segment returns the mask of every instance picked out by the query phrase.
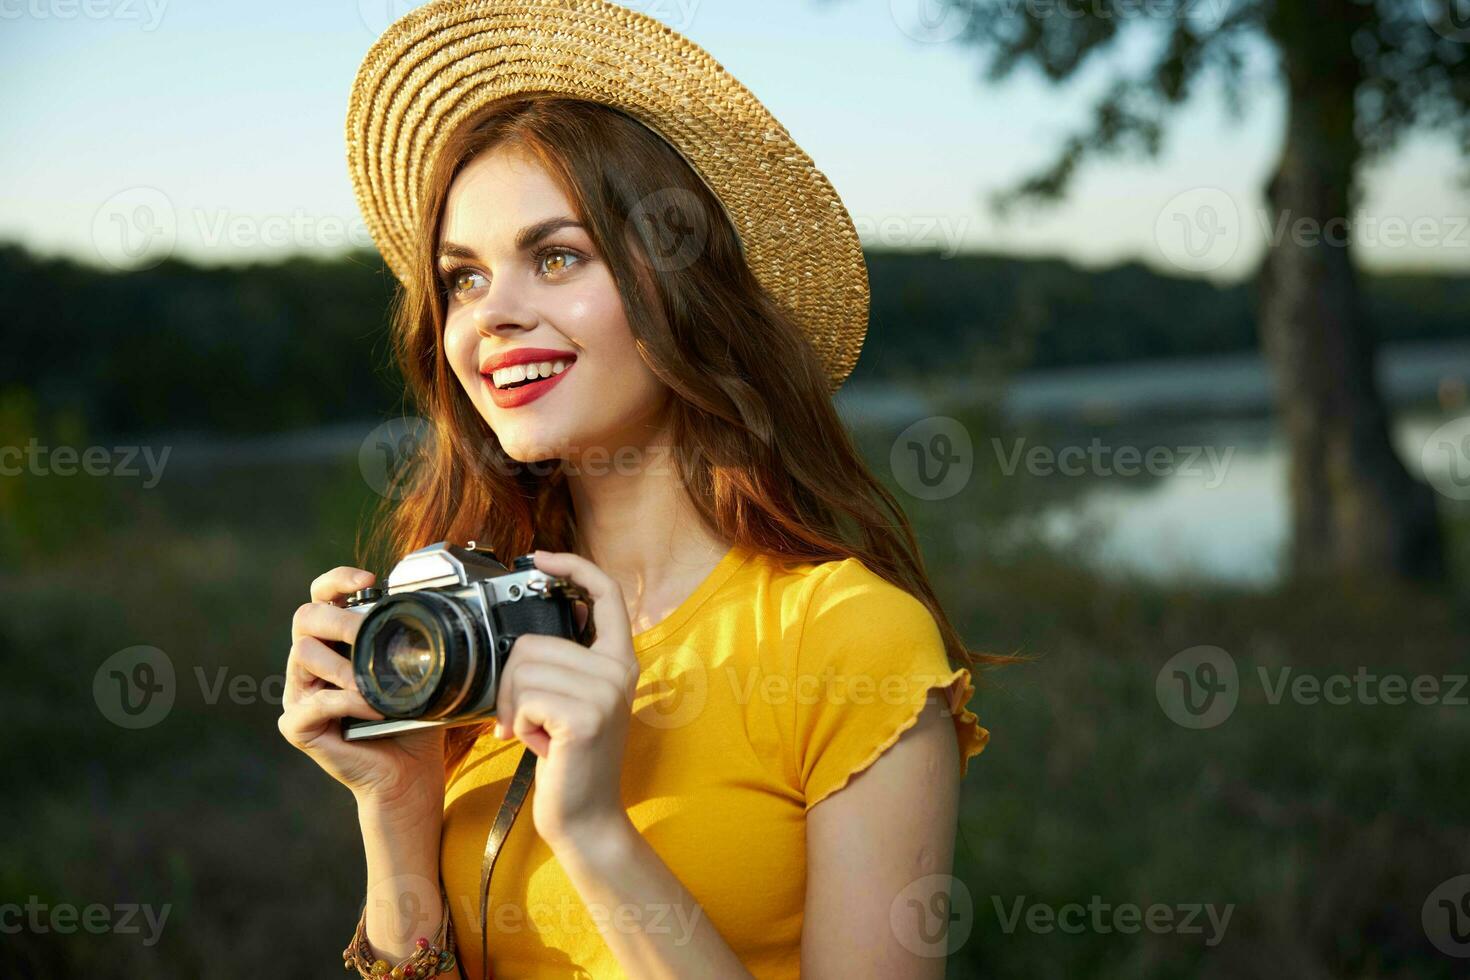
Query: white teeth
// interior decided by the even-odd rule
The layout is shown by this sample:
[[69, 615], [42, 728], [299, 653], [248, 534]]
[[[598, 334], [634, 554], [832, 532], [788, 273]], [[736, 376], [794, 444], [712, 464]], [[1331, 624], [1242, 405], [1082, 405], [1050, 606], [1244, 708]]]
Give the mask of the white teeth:
[[492, 382], [498, 389], [522, 381], [548, 378], [553, 375], [562, 373], [571, 362], [558, 360], [556, 361], [534, 362], [522, 364], [496, 370], [491, 375]]

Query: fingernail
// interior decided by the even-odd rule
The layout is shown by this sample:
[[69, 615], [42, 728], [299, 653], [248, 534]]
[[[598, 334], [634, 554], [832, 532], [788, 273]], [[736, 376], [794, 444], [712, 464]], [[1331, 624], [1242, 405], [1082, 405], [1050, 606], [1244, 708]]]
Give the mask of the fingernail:
[[370, 572], [362, 571], [355, 576], [354, 581], [362, 585], [366, 585], [372, 581], [373, 576]]

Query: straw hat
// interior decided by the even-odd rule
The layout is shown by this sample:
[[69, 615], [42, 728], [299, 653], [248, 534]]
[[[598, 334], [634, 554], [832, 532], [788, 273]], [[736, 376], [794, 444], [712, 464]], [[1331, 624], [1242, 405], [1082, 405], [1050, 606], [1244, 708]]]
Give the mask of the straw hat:
[[824, 363], [834, 392], [855, 365], [866, 332], [869, 295], [866, 268], [853, 222], [830, 182], [767, 109], [703, 49], [659, 21], [604, 0], [440, 0], [415, 9], [390, 26], [365, 55], [351, 94], [346, 127], [349, 166], [360, 208], [380, 251], [400, 281], [407, 281], [421, 184], [442, 138], [486, 104], [520, 93], [549, 92], [615, 106], [651, 128], [679, 151], [725, 206], [753, 274], [797, 319]]

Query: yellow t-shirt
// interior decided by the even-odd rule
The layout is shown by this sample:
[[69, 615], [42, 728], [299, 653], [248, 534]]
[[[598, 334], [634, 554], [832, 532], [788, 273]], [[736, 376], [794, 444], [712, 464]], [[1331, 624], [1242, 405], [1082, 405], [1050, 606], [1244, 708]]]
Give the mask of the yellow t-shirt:
[[[735, 546], [672, 615], [632, 639], [641, 670], [623, 766], [622, 794], [631, 821], [699, 903], [707, 917], [755, 977], [798, 977], [806, 880], [805, 812], [865, 768], [914, 723], [930, 689], [945, 686], [960, 751], [961, 776], [989, 736], [965, 706], [973, 692], [969, 670], [950, 668], [935, 620], [919, 600], [870, 571], [857, 559], [783, 567], [777, 559]], [[635, 925], [685, 936], [695, 923], [660, 909], [609, 910], [594, 920], [546, 844], [536, 835], [528, 797], [500, 852], [491, 884], [488, 921], [491, 973], [502, 978], [624, 977], [598, 929]], [[480, 966], [478, 883], [485, 838], [522, 748], [486, 732], [448, 776], [441, 854], [442, 870], [463, 971], [472, 979]]]

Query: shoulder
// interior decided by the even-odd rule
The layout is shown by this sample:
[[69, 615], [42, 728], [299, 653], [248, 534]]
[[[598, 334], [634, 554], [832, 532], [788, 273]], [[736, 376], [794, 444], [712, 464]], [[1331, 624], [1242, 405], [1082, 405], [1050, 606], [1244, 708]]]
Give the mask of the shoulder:
[[819, 562], [799, 562], [760, 552], [744, 565], [731, 590], [732, 601], [755, 604], [765, 617], [776, 616], [781, 622], [780, 635], [800, 649], [819, 649], [846, 645], [849, 641], [906, 635], [914, 640], [942, 644], [936, 622], [926, 605], [911, 592], [883, 578], [856, 556]]
[[817, 565], [808, 584], [800, 644], [804, 663], [858, 654], [865, 650], [884, 653], [890, 658], [900, 651], [896, 648], [931, 651], [938, 650], [943, 658], [943, 641], [933, 614], [917, 596], [880, 576], [855, 557]]
[[965, 705], [974, 691], [968, 668], [951, 666], [942, 631], [934, 614], [915, 594], [883, 577], [855, 558], [820, 565], [811, 572], [791, 685], [796, 703], [793, 719], [793, 756], [808, 810], [846, 784], [852, 775], [868, 767], [922, 720], [926, 723], [913, 744], [927, 744], [936, 752], [951, 753], [949, 746], [935, 744], [934, 732], [946, 730], [935, 718], [948, 718], [959, 746], [961, 776], [969, 758], [982, 749], [989, 735]]
[[942, 632], [929, 608], [913, 593], [881, 576], [857, 556], [818, 562], [789, 560], [762, 552], [749, 562], [729, 591], [728, 602], [751, 615], [748, 633], [763, 642], [743, 645], [760, 660], [762, 672], [785, 675], [787, 682], [813, 683], [809, 675], [844, 676], [864, 685], [897, 675], [916, 681], [951, 672]]

